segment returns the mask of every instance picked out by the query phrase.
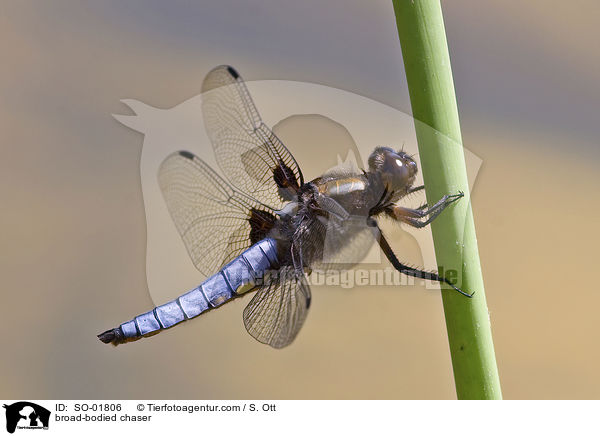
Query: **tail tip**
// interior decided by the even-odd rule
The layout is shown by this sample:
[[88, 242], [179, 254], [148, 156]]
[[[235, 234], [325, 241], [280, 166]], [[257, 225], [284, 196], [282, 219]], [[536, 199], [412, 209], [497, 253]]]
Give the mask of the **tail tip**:
[[114, 328], [106, 331], [97, 335], [100, 341], [106, 344], [110, 344], [117, 345], [124, 342], [124, 338], [120, 328]]

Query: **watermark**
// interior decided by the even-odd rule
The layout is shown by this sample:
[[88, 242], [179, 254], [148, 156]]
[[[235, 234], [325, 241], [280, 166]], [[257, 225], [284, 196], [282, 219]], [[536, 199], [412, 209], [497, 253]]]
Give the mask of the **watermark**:
[[[352, 289], [357, 287], [376, 286], [412, 286], [416, 284], [423, 285], [427, 289], [439, 289], [438, 282], [419, 278], [407, 275], [391, 267], [384, 268], [362, 268], [340, 269], [314, 269], [301, 275], [310, 286], [333, 286], [345, 289]], [[228, 280], [233, 283], [240, 283], [239, 289], [245, 289], [257, 287], [267, 286], [273, 283], [299, 280], [299, 274], [291, 268], [267, 270], [248, 276], [247, 272], [239, 272], [228, 270]], [[440, 274], [456, 285], [458, 272], [452, 269], [446, 270], [440, 267]]]
[[[401, 273], [395, 269], [388, 267], [383, 269], [368, 269], [356, 268], [338, 271], [334, 270], [327, 271], [321, 270], [313, 270], [310, 275], [307, 275], [307, 280], [310, 285], [319, 286], [338, 286], [344, 289], [351, 289], [356, 287], [375, 286], [413, 286], [421, 283], [428, 289], [439, 289], [439, 283], [414, 277]], [[444, 276], [454, 283], [458, 274], [456, 270], [447, 270]]]
[[[206, 278], [216, 273], [228, 260], [227, 255], [240, 239], [247, 238], [250, 230], [241, 220], [236, 226], [232, 221], [214, 225], [218, 214], [233, 214], [218, 207], [228, 198], [215, 198], [215, 208], [203, 206], [207, 202], [202, 197], [210, 194], [208, 184], [201, 180], [182, 180], [178, 187], [193, 184], [193, 194], [199, 201], [180, 208], [183, 222], [203, 223], [192, 230], [177, 228], [166, 204], [157, 176], [165, 159], [174, 152], [185, 150], [197, 156], [230, 185], [243, 192], [252, 194], [253, 183], [265, 176], [260, 166], [244, 159], [255, 145], [249, 144], [247, 152], [233, 153], [231, 147], [225, 157], [214, 146], [215, 138], [228, 132], [206, 132], [201, 118], [213, 98], [210, 92], [229, 92], [220, 89], [195, 96], [170, 109], [158, 109], [134, 100], [123, 100], [135, 115], [115, 115], [116, 120], [145, 135], [140, 166], [147, 225], [146, 271], [149, 294], [156, 305], [161, 304], [198, 285], [203, 280], [198, 271]], [[384, 146], [413, 155], [419, 169], [416, 130], [445, 147], [459, 148], [464, 154], [471, 189], [481, 165], [481, 159], [460, 144], [396, 109], [354, 93], [311, 83], [269, 80], [248, 82], [247, 87], [265, 125], [273, 131], [291, 153], [303, 173], [305, 182], [335, 171], [354, 171], [359, 175], [368, 165], [368, 159], [375, 147]], [[404, 275], [390, 267], [373, 268], [365, 265], [378, 265], [386, 262], [372, 229], [368, 226], [363, 222], [340, 219], [346, 235], [351, 234], [353, 238], [339, 237], [337, 223], [328, 222], [321, 254], [326, 262], [340, 264], [336, 271], [329, 271], [317, 265], [307, 265], [314, 270], [307, 278], [309, 284], [349, 288], [364, 286], [422, 284], [428, 289], [438, 289], [440, 284]], [[417, 268], [435, 272], [460, 286], [461, 271], [438, 271], [431, 233], [426, 229], [416, 229], [400, 223], [395, 224], [417, 244], [422, 262]], [[424, 191], [418, 191], [401, 199], [402, 206], [415, 210], [427, 202]], [[403, 247], [395, 244], [396, 238], [389, 241], [395, 253], [403, 253]], [[415, 187], [424, 183], [419, 171], [414, 182]], [[356, 189], [358, 185], [349, 183], [338, 189]], [[244, 144], [249, 138], [232, 138]], [[461, 244], [458, 240], [456, 248], [459, 256]], [[336, 212], [335, 206], [326, 208], [331, 212]], [[459, 201], [470, 201], [467, 196]], [[343, 268], [344, 263], [354, 267]]]

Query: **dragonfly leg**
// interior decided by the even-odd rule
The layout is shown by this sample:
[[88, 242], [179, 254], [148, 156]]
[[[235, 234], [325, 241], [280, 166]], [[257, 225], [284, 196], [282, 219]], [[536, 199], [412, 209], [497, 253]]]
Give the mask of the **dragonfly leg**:
[[471, 298], [474, 293], [469, 294], [469, 293], [463, 291], [457, 287], [446, 278], [440, 276], [436, 273], [417, 269], [401, 263], [398, 259], [376, 223], [374, 225], [378, 231], [378, 236], [380, 247], [394, 268], [400, 272], [409, 276], [415, 277], [448, 284], [451, 287], [456, 291], [465, 296]]
[[[397, 220], [408, 224], [414, 227], [419, 228], [425, 227], [429, 224], [448, 206], [464, 196], [462, 192], [458, 194], [452, 195], [445, 195], [436, 203], [427, 210], [428, 205], [425, 204], [416, 209], [407, 208], [399, 206], [393, 206], [391, 212], [392, 217]], [[419, 220], [424, 218], [429, 217], [423, 221]]]
[[423, 185], [422, 185], [415, 187], [410, 187], [412, 188], [408, 189], [408, 194], [413, 193], [424, 189], [426, 187]]

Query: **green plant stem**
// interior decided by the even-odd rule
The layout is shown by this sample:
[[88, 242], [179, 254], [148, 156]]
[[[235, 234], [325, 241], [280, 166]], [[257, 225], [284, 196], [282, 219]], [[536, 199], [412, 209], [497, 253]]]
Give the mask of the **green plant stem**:
[[399, 36], [401, 45], [419, 148], [419, 154], [426, 188], [428, 204], [433, 204], [445, 194], [465, 193], [465, 197], [444, 211], [432, 224], [432, 229], [437, 261], [441, 271], [457, 271], [459, 278], [458, 285], [468, 292], [476, 292], [471, 300], [443, 286], [442, 295], [457, 395], [458, 399], [501, 399], [501, 392], [481, 271], [467, 179], [455, 93], [440, 1], [436, 0], [393, 0]]

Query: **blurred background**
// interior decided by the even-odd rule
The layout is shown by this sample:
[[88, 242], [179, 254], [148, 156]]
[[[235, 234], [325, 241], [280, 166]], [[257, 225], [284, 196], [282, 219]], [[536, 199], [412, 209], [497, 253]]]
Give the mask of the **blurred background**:
[[[294, 345], [278, 351], [254, 342], [245, 332], [240, 318], [244, 302], [235, 302], [158, 336], [114, 349], [100, 343], [94, 335], [152, 307], [146, 280], [146, 225], [140, 178], [140, 160], [143, 136], [114, 120], [112, 113], [131, 113], [119, 100], [130, 97], [160, 108], [170, 108], [198, 94], [204, 74], [217, 64], [234, 64], [248, 80], [280, 79], [315, 83], [348, 90], [410, 114], [410, 105], [391, 1], [312, 1], [196, 2], [158, 1], [52, 2], [4, 1], [0, 7], [0, 41], [4, 67], [0, 69], [0, 226], [3, 329], [0, 398], [58, 399], [62, 398], [111, 399], [158, 398], [232, 399], [253, 398], [305, 399], [453, 399], [455, 394], [440, 295], [418, 284], [402, 288], [368, 287], [316, 289], [311, 315]], [[465, 146], [484, 161], [471, 195], [503, 394], [506, 399], [587, 399], [600, 397], [598, 308], [600, 301], [595, 271], [600, 232], [597, 225], [600, 147], [598, 29], [600, 6], [591, 0], [569, 3], [454, 0], [443, 5]], [[397, 237], [414, 261], [414, 239]]]

